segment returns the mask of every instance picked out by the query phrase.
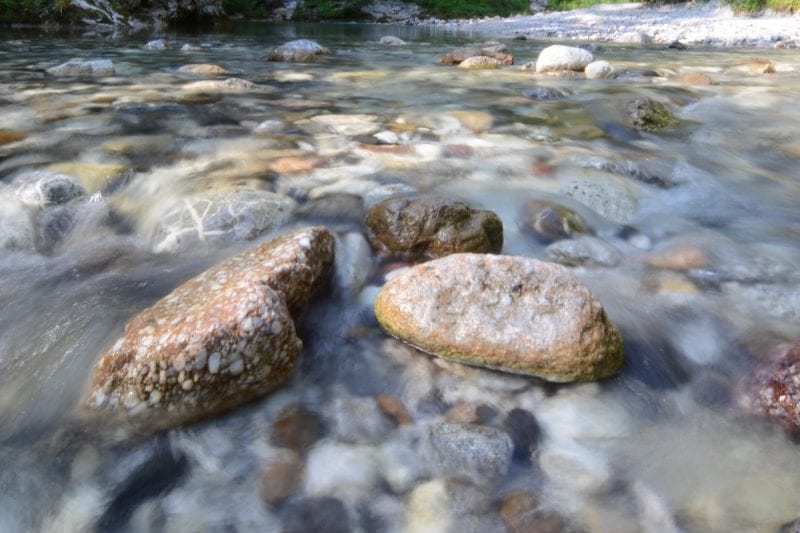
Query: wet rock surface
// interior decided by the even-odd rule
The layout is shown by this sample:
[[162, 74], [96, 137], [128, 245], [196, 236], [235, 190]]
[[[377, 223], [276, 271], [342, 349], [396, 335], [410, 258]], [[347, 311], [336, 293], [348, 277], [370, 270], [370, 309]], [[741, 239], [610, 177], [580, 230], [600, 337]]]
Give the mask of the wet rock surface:
[[503, 243], [503, 224], [494, 212], [482, 210], [477, 210], [464, 203], [439, 197], [398, 197], [383, 201], [370, 208], [365, 219], [368, 231], [368, 238], [373, 247], [387, 255], [394, 255], [409, 259], [441, 257], [452, 253], [471, 252], [499, 253]]
[[266, 232], [276, 229], [288, 221], [295, 204], [291, 199], [265, 191], [244, 190], [222, 191], [200, 192], [188, 198], [181, 199], [167, 208], [154, 228], [152, 240], [154, 251], [161, 253], [174, 253], [201, 248], [212, 249], [216, 245], [226, 242], [251, 240]]
[[749, 412], [769, 417], [793, 432], [800, 434], [800, 343], [784, 344], [773, 349], [767, 355], [765, 361], [759, 363], [751, 377], [746, 379], [738, 398], [739, 405]]
[[495, 47], [472, 47], [470, 48], [458, 48], [441, 57], [440, 63], [450, 65], [459, 65], [464, 61], [471, 58], [484, 57], [494, 60], [496, 65], [512, 65], [514, 61], [513, 56]]
[[306, 39], [300, 39], [288, 42], [278, 47], [269, 57], [269, 61], [296, 62], [302, 63], [313, 61], [319, 56], [331, 54], [331, 50], [314, 41]]
[[569, 238], [576, 234], [591, 234], [592, 231], [582, 217], [567, 207], [546, 199], [534, 199], [526, 203], [523, 214], [525, 226], [536, 238], [545, 243]]
[[581, 48], [559, 45], [553, 45], [547, 47], [541, 51], [536, 61], [536, 72], [540, 73], [564, 70], [583, 71], [594, 59], [592, 53], [587, 50]]
[[129, 321], [124, 334], [97, 363], [86, 403], [90, 409], [116, 411], [134, 419], [139, 417], [152, 428], [159, 428], [209, 416], [267, 393], [282, 384], [290, 375], [302, 344], [296, 336], [293, 319], [306, 304], [316, 286], [322, 284], [333, 259], [333, 239], [325, 229], [312, 228], [285, 235], [224, 262], [183, 284], [167, 296]]
[[514, 447], [512, 440], [507, 433], [491, 427], [453, 423], [443, 423], [432, 428], [430, 435], [430, 443], [433, 455], [432, 462], [443, 477], [466, 478], [479, 485], [491, 484], [501, 479], [506, 473], [510, 465]]
[[658, 101], [648, 98], [638, 98], [627, 105], [628, 112], [632, 121], [633, 126], [637, 129], [645, 131], [657, 131], [665, 129], [676, 124], [677, 121], [672, 112], [666, 105]]
[[47, 69], [48, 74], [58, 77], [104, 76], [112, 76], [116, 73], [111, 60], [103, 59], [89, 60], [73, 59], [64, 63], [51, 67]]
[[[608, 377], [617, 371], [622, 361], [622, 344], [619, 332], [610, 322], [598, 301], [560, 266], [520, 257], [470, 254], [457, 254], [416, 266], [395, 277], [384, 286], [374, 305], [379, 323], [387, 332], [428, 352], [464, 363], [531, 375], [554, 381], [592, 380]], [[491, 338], [486, 336], [487, 331], [493, 331]]]

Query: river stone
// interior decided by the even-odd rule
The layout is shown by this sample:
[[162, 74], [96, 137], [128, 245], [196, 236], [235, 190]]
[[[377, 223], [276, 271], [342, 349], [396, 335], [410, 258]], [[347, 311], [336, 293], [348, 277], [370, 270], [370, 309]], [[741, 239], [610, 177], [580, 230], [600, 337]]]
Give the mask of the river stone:
[[628, 104], [627, 110], [632, 122], [633, 126], [637, 129], [645, 131], [659, 131], [674, 125], [677, 121], [669, 108], [664, 104], [650, 98], [643, 97], [634, 100]]
[[385, 254], [396, 255], [409, 259], [439, 257], [453, 253], [464, 252], [499, 253], [503, 243], [503, 224], [495, 213], [485, 210], [477, 210], [462, 202], [449, 200], [441, 197], [430, 196], [413, 198], [407, 197], [390, 198], [379, 203], [369, 210], [365, 219], [368, 231], [368, 238], [373, 247]]
[[303, 39], [298, 39], [286, 43], [278, 47], [268, 58], [271, 61], [296, 62], [308, 62], [314, 60], [317, 56], [331, 54], [331, 50], [322, 46], [313, 40]]
[[510, 466], [514, 447], [511, 437], [504, 431], [487, 426], [449, 422], [444, 422], [432, 427], [429, 438], [432, 467], [446, 478], [467, 478], [478, 486], [494, 483], [501, 480], [507, 473]]
[[374, 307], [378, 321], [388, 333], [429, 353], [464, 363], [535, 376], [557, 382], [603, 379], [614, 374], [621, 366], [623, 352], [621, 334], [608, 318], [601, 304], [562, 266], [523, 257], [474, 254], [455, 254], [409, 268], [386, 283], [377, 297]]
[[606, 61], [599, 60], [601, 61], [593, 61], [586, 66], [584, 72], [587, 79], [599, 79], [611, 77], [614, 73], [614, 69], [612, 65]]
[[80, 76], [114, 76], [115, 70], [112, 61], [106, 59], [92, 60], [73, 59], [67, 62], [47, 69], [47, 73], [53, 76], [61, 77]]
[[482, 57], [488, 57], [496, 60], [499, 64], [506, 65], [511, 65], [515, 62], [512, 55], [499, 51], [490, 47], [484, 48], [458, 48], [441, 57], [440, 63], [450, 65], [458, 65], [469, 58], [481, 56]]
[[400, 38], [392, 35], [388, 35], [382, 37], [379, 42], [381, 45], [396, 46], [401, 46], [409, 44]]
[[158, 39], [147, 42], [143, 47], [148, 50], [155, 50], [160, 51], [165, 50], [169, 47], [164, 39]]
[[739, 405], [749, 412], [760, 415], [765, 415], [775, 420], [790, 430], [800, 433], [800, 342], [781, 345], [773, 349], [764, 362], [758, 365], [754, 373], [748, 379], [743, 388], [743, 393], [737, 399]]
[[293, 232], [265, 243], [219, 264], [185, 283], [128, 322], [123, 335], [99, 360], [94, 370], [85, 404], [91, 409], [124, 413], [132, 420], [141, 420], [151, 429], [158, 429], [208, 417], [264, 395], [281, 385], [290, 375], [303, 343], [296, 336], [293, 320], [304, 308], [315, 289], [323, 284], [333, 261], [334, 237], [323, 227], [312, 227]]
[[188, 64], [177, 69], [177, 72], [185, 74], [200, 75], [224, 75], [230, 73], [226, 69], [218, 65], [212, 64]]
[[13, 184], [16, 195], [21, 202], [28, 206], [39, 208], [66, 203], [74, 199], [84, 196], [86, 192], [77, 179], [70, 175], [43, 170], [30, 172], [19, 176], [14, 180]]
[[193, 248], [200, 244], [211, 246], [237, 241], [251, 240], [264, 233], [280, 227], [288, 220], [294, 207], [294, 202], [289, 198], [266, 191], [249, 190], [217, 191], [212, 190], [198, 193], [187, 198], [178, 199], [168, 208], [158, 222], [153, 233], [153, 250], [158, 253], [174, 253]]
[[603, 240], [592, 236], [580, 236], [572, 239], [562, 240], [552, 244], [545, 250], [546, 260], [568, 266], [582, 266], [580, 265], [611, 267], [618, 265], [621, 261], [622, 255], [615, 247]]
[[502, 64], [497, 59], [484, 56], [473, 56], [475, 57], [470, 57], [458, 64], [458, 68], [471, 69], [492, 69], [497, 68]]
[[239, 78], [232, 77], [224, 80], [201, 80], [192, 82], [185, 84], [180, 88], [187, 93], [216, 93], [252, 91], [257, 89], [263, 91], [268, 89], [265, 87], [259, 86], [252, 82]]
[[593, 233], [581, 216], [565, 206], [546, 199], [533, 199], [526, 204], [524, 210], [524, 219], [525, 227], [534, 234], [538, 240], [547, 243], [571, 237], [575, 234], [589, 234]]
[[533, 100], [559, 100], [569, 97], [568, 93], [560, 89], [540, 86], [525, 90], [522, 95]]
[[592, 53], [586, 50], [580, 48], [560, 45], [553, 45], [547, 47], [541, 51], [536, 61], [536, 72], [539, 73], [562, 70], [583, 71], [594, 59]]

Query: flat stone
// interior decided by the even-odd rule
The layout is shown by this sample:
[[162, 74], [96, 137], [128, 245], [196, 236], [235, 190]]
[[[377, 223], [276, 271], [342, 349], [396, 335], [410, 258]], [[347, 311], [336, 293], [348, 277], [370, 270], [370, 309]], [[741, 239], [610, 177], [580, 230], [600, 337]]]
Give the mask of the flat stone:
[[498, 482], [506, 475], [510, 466], [514, 446], [511, 437], [502, 430], [486, 426], [445, 422], [432, 427], [430, 435], [430, 444], [432, 451], [431, 464], [443, 477], [456, 478], [467, 478], [478, 486]]
[[512, 55], [499, 51], [490, 47], [483, 48], [458, 48], [447, 54], [440, 59], [440, 63], [451, 65], [458, 65], [469, 58], [478, 57], [487, 57], [496, 60], [499, 64], [506, 65], [513, 65], [514, 59]]
[[285, 500], [295, 494], [299, 489], [301, 485], [304, 465], [302, 461], [296, 454], [290, 453], [285, 453], [269, 462], [265, 465], [264, 472], [261, 479], [261, 496], [264, 501], [269, 504], [274, 504]]
[[331, 50], [322, 46], [314, 41], [306, 39], [298, 39], [286, 43], [278, 47], [268, 58], [271, 61], [296, 62], [307, 62], [312, 61], [319, 56], [331, 54]]
[[710, 259], [705, 251], [694, 246], [688, 245], [673, 245], [663, 249], [649, 254], [644, 258], [643, 262], [650, 267], [681, 272], [686, 272], [691, 270], [705, 267], [709, 265]]
[[188, 64], [177, 69], [177, 72], [184, 74], [201, 75], [224, 75], [229, 73], [229, 71], [219, 65], [211, 64]]
[[503, 238], [502, 223], [494, 212], [483, 210], [476, 210], [462, 202], [432, 196], [415, 198], [405, 197], [390, 198], [375, 205], [369, 210], [365, 219], [370, 243], [378, 250], [389, 255], [398, 255], [410, 259], [422, 257], [433, 258], [459, 252], [481, 252], [498, 253], [502, 248]]
[[292, 450], [300, 454], [305, 454], [314, 444], [325, 436], [326, 428], [321, 416], [314, 412], [298, 406], [293, 406], [286, 409], [279, 414], [272, 427], [271, 440], [272, 444]]
[[401, 46], [409, 44], [400, 38], [395, 36], [387, 35], [389, 36], [384, 36], [380, 39], [379, 43], [382, 45], [395, 46]]
[[26, 132], [11, 130], [0, 129], [0, 146], [20, 141], [25, 139], [28, 135]]
[[565, 70], [582, 71], [594, 60], [592, 53], [581, 48], [559, 45], [553, 45], [547, 47], [541, 51], [536, 61], [536, 73]]
[[67, 62], [47, 69], [47, 73], [53, 76], [60, 77], [102, 76], [114, 76], [115, 70], [112, 61], [106, 59], [92, 60], [73, 59]]
[[499, 67], [502, 63], [495, 58], [483, 56], [473, 56], [475, 57], [470, 57], [458, 64], [458, 68], [469, 69], [494, 69]]
[[258, 86], [254, 83], [247, 80], [233, 77], [222, 80], [201, 80], [185, 84], [180, 88], [184, 91], [190, 93], [205, 93], [246, 92], [256, 90], [264, 91], [266, 88]]
[[109, 411], [142, 423], [149, 429], [160, 429], [211, 416], [264, 395], [278, 387], [290, 376], [302, 345], [295, 333], [293, 318], [300, 313], [317, 287], [324, 283], [333, 260], [334, 238], [325, 228], [313, 227], [296, 231], [263, 244], [219, 264], [185, 283], [128, 322], [124, 333], [100, 359], [95, 367], [84, 405], [91, 410]]
[[622, 261], [622, 254], [612, 245], [601, 239], [591, 236], [582, 235], [572, 239], [562, 240], [552, 244], [545, 249], [545, 258], [549, 261], [568, 266], [592, 266], [611, 267], [616, 266]]
[[376, 299], [374, 308], [379, 323], [390, 334], [427, 352], [463, 363], [536, 376], [552, 381], [596, 380], [611, 376], [620, 368], [622, 361], [622, 340], [619, 332], [606, 315], [601, 304], [562, 266], [523, 257], [476, 254], [455, 254], [409, 268], [387, 282]]
[[537, 493], [521, 490], [514, 490], [504, 495], [500, 503], [499, 514], [509, 533], [561, 533], [569, 530], [565, 521], [561, 516], [554, 512], [545, 510], [540, 508], [540, 499]]
[[154, 228], [151, 239], [154, 252], [160, 253], [175, 253], [203, 246], [209, 248], [233, 241], [242, 241], [251, 240], [264, 233], [278, 228], [288, 220], [295, 206], [294, 201], [287, 197], [266, 191], [243, 189], [229, 191], [225, 190], [204, 191], [185, 198], [180, 198], [168, 206]]

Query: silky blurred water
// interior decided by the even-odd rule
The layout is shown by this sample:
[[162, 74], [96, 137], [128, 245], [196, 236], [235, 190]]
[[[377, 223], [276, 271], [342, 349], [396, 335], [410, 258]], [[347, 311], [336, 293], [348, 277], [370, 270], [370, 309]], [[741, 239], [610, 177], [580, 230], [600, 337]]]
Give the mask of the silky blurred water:
[[[223, 32], [163, 35], [172, 46], [163, 52], [143, 49], [150, 36], [68, 36], [5, 32], [0, 47], [0, 130], [24, 131], [24, 140], [0, 146], [0, 178], [7, 185], [23, 172], [47, 168], [91, 174], [102, 168], [119, 176], [102, 182], [81, 210], [80, 224], [51, 250], [0, 252], [0, 531], [290, 531], [291, 504], [264, 504], [257, 491], [263, 463], [276, 453], [269, 440], [271, 424], [282, 408], [299, 403], [344, 427], [360, 416], [350, 399], [391, 393], [407, 405], [420, 435], [455, 404], [478, 401], [502, 412], [518, 407], [529, 410], [544, 428], [543, 454], [565, 442], [603, 458], [618, 488], [590, 495], [530, 465], [515, 466], [490, 500], [514, 485], [542, 489], [544, 505], [561, 513], [575, 531], [772, 531], [800, 515], [800, 449], [778, 427], [739, 414], [729, 400], [763, 348], [800, 332], [800, 107], [800, 55], [794, 50], [698, 49], [683, 51], [607, 46], [594, 54], [628, 75], [614, 80], [538, 80], [526, 69], [467, 71], [437, 64], [441, 54], [485, 37], [416, 27], [369, 25], [265, 25], [233, 23]], [[120, 333], [126, 320], [202, 269], [255, 243], [231, 242], [175, 254], [154, 253], [153, 232], [164, 212], [187, 194], [225, 184], [290, 195], [299, 206], [288, 227], [323, 221], [340, 234], [363, 231], [358, 218], [329, 218], [313, 201], [335, 192], [369, 198], [370, 190], [390, 184], [453, 196], [498, 213], [505, 225], [505, 253], [544, 258], [544, 246], [523, 230], [522, 211], [527, 200], [548, 197], [576, 210], [621, 256], [618, 266], [574, 268], [624, 332], [627, 360], [620, 376], [598, 385], [552, 387], [541, 382], [445, 364], [401, 346], [381, 333], [371, 315], [368, 296], [382, 277], [375, 259], [353, 266], [368, 287], [334, 291], [316, 303], [298, 327], [306, 347], [292, 381], [274, 396], [202, 424], [161, 434], [120, 440], [112, 431], [76, 420], [73, 414], [97, 356]], [[351, 530], [403, 531], [412, 487], [433, 476], [423, 475], [403, 491], [376, 480], [371, 490], [344, 495]], [[640, 95], [670, 103], [680, 125], [662, 134], [641, 134], [625, 125], [620, 108]], [[366, 151], [357, 133], [314, 126], [313, 117], [329, 114], [371, 115], [349, 123], [355, 129], [395, 131], [414, 154], [383, 154]], [[194, 93], [185, 85], [197, 79], [175, 73], [176, 68], [189, 63], [215, 63], [258, 86], [245, 92]], [[704, 250], [709, 264], [686, 272], [653, 271], [642, 262], [646, 254], [688, 245]], [[335, 53], [312, 64], [271, 63], [264, 60], [277, 44], [299, 37], [317, 40]], [[44, 69], [75, 57], [112, 59], [117, 74], [95, 79], [53, 79]], [[319, 168], [286, 174], [268, 166], [276, 156], [323, 157]], [[547, 42], [507, 41], [518, 65], [533, 60]], [[748, 58], [767, 55], [778, 73], [752, 75], [737, 67]], [[536, 86], [562, 89], [568, 97], [538, 102], [522, 95]], [[709, 73], [716, 85], [692, 86], [675, 81], [679, 75], [696, 71]], [[409, 46], [382, 47], [377, 40], [390, 33], [408, 40]], [[396, 436], [387, 435], [358, 449], [368, 456]], [[484, 521], [464, 528], [489, 531]]]

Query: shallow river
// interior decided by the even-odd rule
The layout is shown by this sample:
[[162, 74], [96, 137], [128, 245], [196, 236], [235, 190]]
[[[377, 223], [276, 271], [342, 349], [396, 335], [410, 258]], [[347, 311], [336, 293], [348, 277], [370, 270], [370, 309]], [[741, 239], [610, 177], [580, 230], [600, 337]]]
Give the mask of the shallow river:
[[[438, 65], [439, 56], [480, 37], [403, 27], [355, 25], [297, 26], [241, 25], [229, 33], [168, 35], [170, 50], [145, 50], [149, 36], [105, 38], [4, 33], [0, 63], [0, 201], [9, 213], [15, 182], [34, 171], [52, 170], [78, 177], [87, 194], [66, 204], [24, 211], [33, 231], [30, 242], [4, 240], [0, 258], [0, 531], [501, 531], [510, 523], [525, 531], [775, 531], [800, 516], [800, 448], [779, 426], [741, 413], [733, 400], [742, 379], [770, 345], [800, 333], [800, 53], [793, 50], [639, 49], [609, 46], [593, 52], [623, 73], [617, 80], [540, 80], [518, 67], [471, 71]], [[171, 238], [163, 220], [185, 197], [215, 190], [271, 192], [289, 207], [282, 229], [322, 222], [342, 237], [335, 289], [312, 307], [298, 328], [306, 346], [292, 381], [272, 396], [209, 421], [155, 436], [124, 437], [74, 415], [96, 357], [120, 334], [126, 320], [211, 264], [268, 238], [244, 220], [241, 234], [185, 245]], [[363, 247], [363, 208], [393, 193], [415, 191], [444, 194], [499, 213], [505, 227], [504, 253], [546, 258], [546, 245], [526, 231], [525, 204], [536, 197], [556, 201], [581, 215], [605, 247], [572, 270], [591, 289], [623, 332], [627, 359], [621, 375], [601, 383], [562, 386], [439, 361], [390, 339], [378, 329], [369, 305], [387, 269]], [[479, 475], [488, 467], [430, 453], [426, 440], [431, 428], [453, 418], [505, 429], [522, 450], [499, 480]], [[662, 134], [639, 133], [624, 122], [625, 102], [646, 95], [671, 105], [680, 122]], [[296, 37], [313, 38], [336, 52], [312, 65], [272, 63], [263, 60], [276, 45]], [[256, 86], [240, 90], [197, 90], [195, 77], [175, 72], [188, 63], [214, 63]], [[72, 58], [113, 60], [115, 76], [55, 79], [44, 70]], [[518, 65], [534, 60], [546, 42], [507, 41]], [[760, 75], [741, 62], [768, 55], [778, 72]], [[537, 100], [524, 95], [536, 86], [562, 90], [561, 99]], [[269, 488], [293, 469], [297, 483], [277, 498]], [[704, 71], [715, 85], [687, 85], [679, 77]], [[385, 47], [376, 42], [386, 33], [402, 36], [409, 46]], [[386, 415], [399, 402], [408, 414]]]

